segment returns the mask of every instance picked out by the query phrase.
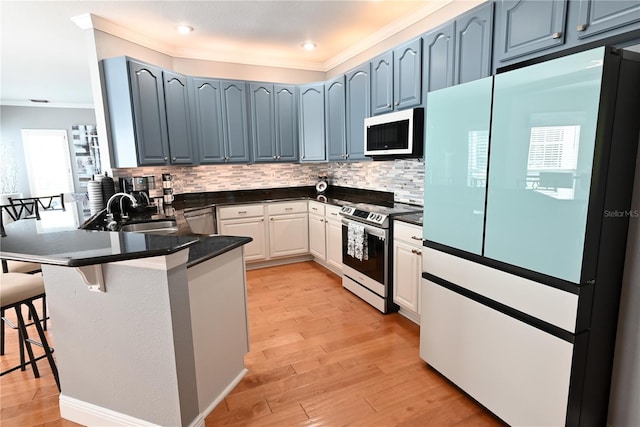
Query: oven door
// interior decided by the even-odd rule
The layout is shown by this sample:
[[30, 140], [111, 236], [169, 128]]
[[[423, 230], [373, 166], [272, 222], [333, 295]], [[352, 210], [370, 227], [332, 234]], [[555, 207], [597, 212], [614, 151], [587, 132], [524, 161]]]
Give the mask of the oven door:
[[[388, 247], [387, 243], [388, 231], [389, 230], [364, 224], [360, 222], [344, 218], [342, 220], [342, 259], [344, 264], [365, 275], [376, 282], [386, 286], [387, 280]], [[364, 238], [366, 241], [365, 250], [363, 254], [362, 260], [355, 256], [349, 255], [348, 251], [349, 241], [348, 227], [350, 222], [364, 227]]]

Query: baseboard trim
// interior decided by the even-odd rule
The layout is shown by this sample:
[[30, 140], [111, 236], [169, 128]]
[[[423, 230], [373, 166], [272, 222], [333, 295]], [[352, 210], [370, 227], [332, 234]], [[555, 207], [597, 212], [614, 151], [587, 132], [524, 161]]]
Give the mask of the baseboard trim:
[[308, 261], [313, 260], [313, 257], [310, 255], [304, 255], [298, 256], [274, 259], [263, 261], [246, 261], [246, 270], [250, 270], [276, 266]]
[[83, 401], [61, 394], [59, 395], [59, 405], [61, 417], [70, 421], [87, 426], [120, 426], [124, 427], [131, 426], [157, 426], [159, 425], [124, 414]]
[[195, 427], [204, 427], [204, 420], [227, 395], [235, 388], [248, 372], [248, 368], [244, 368], [236, 377], [220, 394], [204, 411], [200, 414], [202, 418], [202, 426], [192, 426]]
[[418, 315], [401, 307], [400, 306], [399, 313], [399, 314], [411, 321], [420, 326], [420, 315]]

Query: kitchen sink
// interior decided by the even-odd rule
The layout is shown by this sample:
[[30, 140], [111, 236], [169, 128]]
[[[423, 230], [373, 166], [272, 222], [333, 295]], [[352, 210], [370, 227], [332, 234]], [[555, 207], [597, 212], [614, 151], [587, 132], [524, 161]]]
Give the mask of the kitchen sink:
[[175, 234], [178, 230], [177, 222], [174, 220], [156, 220], [152, 221], [138, 222], [126, 224], [121, 227], [119, 231], [128, 232], [150, 233], [157, 234]]

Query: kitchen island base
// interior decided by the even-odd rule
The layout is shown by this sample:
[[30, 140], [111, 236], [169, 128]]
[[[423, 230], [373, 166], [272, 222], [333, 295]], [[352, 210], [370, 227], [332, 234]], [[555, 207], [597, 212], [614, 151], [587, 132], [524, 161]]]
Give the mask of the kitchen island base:
[[162, 425], [203, 426], [205, 417], [230, 392], [246, 373], [243, 357], [248, 351], [245, 278], [242, 246], [187, 268], [188, 249], [166, 256], [101, 264], [105, 292], [92, 292], [76, 268], [43, 264], [43, 272], [50, 310], [61, 382], [60, 409], [63, 418], [85, 425]]

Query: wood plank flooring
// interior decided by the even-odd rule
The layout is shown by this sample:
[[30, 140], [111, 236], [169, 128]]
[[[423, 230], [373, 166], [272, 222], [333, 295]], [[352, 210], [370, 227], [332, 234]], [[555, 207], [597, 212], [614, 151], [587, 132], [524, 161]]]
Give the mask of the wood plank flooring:
[[[227, 425], [244, 426], [445, 426], [467, 427], [503, 426], [501, 422], [426, 365], [418, 356], [419, 327], [397, 314], [383, 315], [343, 288], [339, 278], [313, 262], [247, 271], [249, 326], [251, 349], [245, 360], [249, 373], [232, 392], [205, 420], [207, 427]], [[35, 379], [30, 369], [24, 372], [14, 372], [0, 378], [0, 423], [3, 427], [50, 426], [72, 427], [78, 425], [60, 418], [57, 389], [46, 361], [40, 361], [41, 379]], [[14, 331], [7, 331], [7, 355], [1, 357], [0, 365], [3, 370], [17, 362]], [[55, 338], [55, 325], [51, 326], [49, 337]]]

